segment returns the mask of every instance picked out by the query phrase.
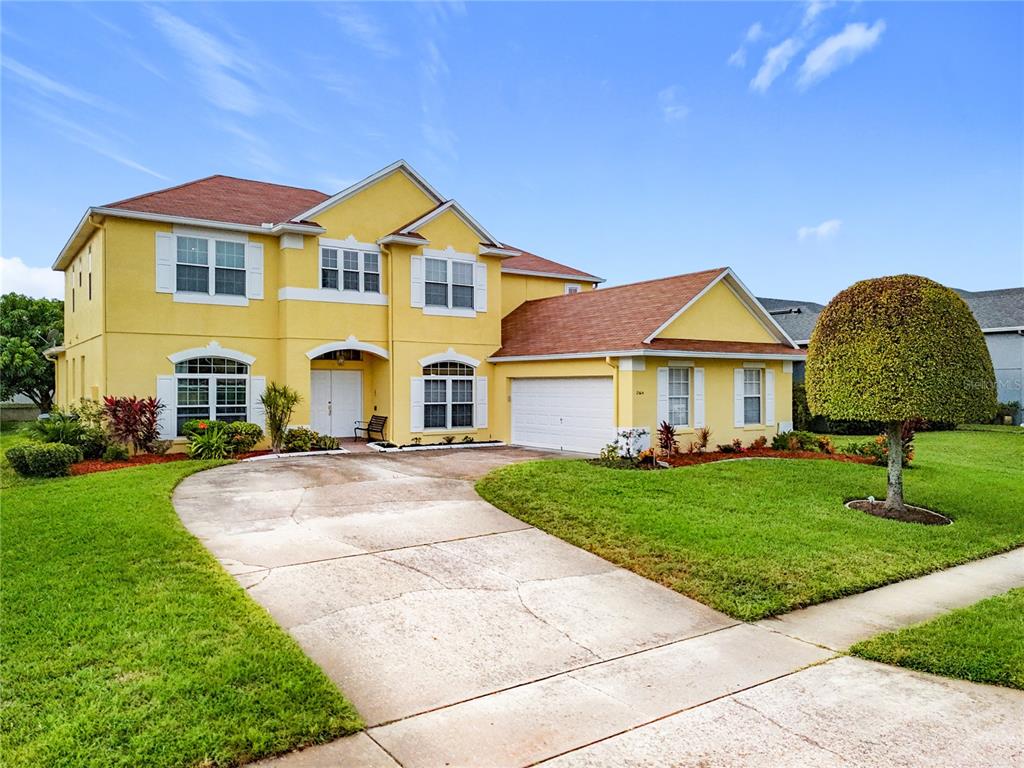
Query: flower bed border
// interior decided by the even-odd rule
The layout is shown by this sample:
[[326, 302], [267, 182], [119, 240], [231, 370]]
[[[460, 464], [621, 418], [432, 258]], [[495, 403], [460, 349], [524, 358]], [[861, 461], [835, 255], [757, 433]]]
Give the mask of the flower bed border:
[[716, 451], [700, 453], [688, 453], [676, 454], [666, 458], [661, 456], [658, 460], [665, 461], [672, 467], [683, 467], [720, 461], [755, 459], [795, 459], [828, 460], [869, 465], [874, 465], [874, 459], [870, 457], [839, 453], [830, 454], [813, 451], [784, 451], [765, 448], [761, 449], [746, 449], [740, 452], [720, 452]]
[[252, 456], [240, 459], [241, 462], [251, 462], [270, 459], [275, 459], [324, 455], [336, 455], [349, 454], [352, 452], [342, 447], [337, 449], [321, 450], [294, 452], [268, 453]]
[[139, 454], [127, 460], [107, 461], [100, 459], [91, 459], [71, 464], [70, 471], [70, 476], [79, 476], [101, 472], [170, 462], [175, 461], [186, 460], [190, 457], [185, 453], [166, 454]]
[[470, 443], [445, 443], [422, 445], [410, 444], [401, 446], [385, 447], [381, 446], [377, 443], [367, 443], [368, 447], [380, 453], [387, 453], [453, 449], [482, 448], [502, 447], [508, 445], [503, 441], [495, 440], [493, 441], [477, 441]]

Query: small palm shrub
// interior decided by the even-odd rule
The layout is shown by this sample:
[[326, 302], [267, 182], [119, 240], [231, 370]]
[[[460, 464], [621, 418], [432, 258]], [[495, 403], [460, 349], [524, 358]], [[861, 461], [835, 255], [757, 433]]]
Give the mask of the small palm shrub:
[[296, 405], [300, 402], [301, 398], [297, 391], [285, 385], [270, 382], [261, 398], [264, 409], [268, 436], [270, 440], [272, 450], [277, 453], [282, 450], [290, 421]]
[[68, 445], [77, 445], [85, 430], [81, 422], [71, 413], [55, 409], [49, 413], [47, 418], [40, 418], [26, 424], [26, 433], [41, 443], [62, 443]]
[[190, 438], [188, 446], [188, 451], [190, 458], [203, 460], [220, 459], [228, 458], [232, 451], [232, 445], [225, 429], [211, 429], [197, 434]]
[[72, 464], [83, 460], [82, 452], [78, 447], [61, 443], [43, 443], [17, 446], [8, 449], [5, 454], [8, 461], [18, 474], [28, 477], [57, 477], [69, 475]]

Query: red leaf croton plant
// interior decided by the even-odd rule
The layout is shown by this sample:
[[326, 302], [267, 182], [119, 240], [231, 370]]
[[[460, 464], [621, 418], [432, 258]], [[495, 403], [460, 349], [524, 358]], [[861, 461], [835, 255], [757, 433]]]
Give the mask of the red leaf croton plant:
[[104, 408], [110, 434], [114, 439], [131, 447], [133, 454], [148, 451], [159, 439], [159, 415], [165, 406], [157, 399], [152, 397], [140, 398], [133, 396], [105, 396], [104, 401]]

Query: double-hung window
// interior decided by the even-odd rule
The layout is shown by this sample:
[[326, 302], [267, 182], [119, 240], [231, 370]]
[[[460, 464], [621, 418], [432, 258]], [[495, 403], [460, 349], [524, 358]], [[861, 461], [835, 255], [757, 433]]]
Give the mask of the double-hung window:
[[195, 419], [211, 419], [219, 421], [246, 421], [248, 413], [249, 365], [222, 357], [198, 357], [179, 362], [175, 366], [176, 404], [176, 434], [181, 436], [183, 423]]
[[674, 427], [689, 426], [690, 400], [690, 368], [668, 368], [668, 385], [669, 423]]
[[423, 367], [424, 380], [424, 429], [453, 429], [473, 427], [474, 381], [474, 371], [472, 367], [463, 363], [453, 362], [440, 362]]
[[744, 425], [756, 425], [762, 423], [762, 370], [758, 368], [745, 368], [744, 373], [744, 388], [743, 395], [744, 417]]
[[180, 236], [176, 236], [176, 291], [214, 295], [246, 296], [245, 242], [193, 236]]
[[346, 291], [370, 293], [380, 293], [380, 261], [378, 253], [329, 247], [321, 247], [321, 289], [338, 289]]
[[474, 262], [444, 259], [425, 257], [424, 302], [426, 306], [468, 309], [474, 309]]

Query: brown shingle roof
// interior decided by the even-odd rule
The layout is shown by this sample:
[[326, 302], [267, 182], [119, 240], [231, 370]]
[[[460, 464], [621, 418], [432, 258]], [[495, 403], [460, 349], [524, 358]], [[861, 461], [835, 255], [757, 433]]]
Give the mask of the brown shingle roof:
[[286, 222], [330, 197], [319, 191], [219, 175], [205, 178], [112, 203], [104, 207], [250, 225]]
[[515, 250], [520, 251], [520, 255], [507, 258], [502, 262], [502, 270], [507, 271], [511, 269], [538, 272], [584, 278], [590, 281], [600, 281], [600, 278], [585, 272], [506, 244], [502, 246]]
[[502, 320], [503, 345], [494, 357], [579, 353], [641, 349], [645, 339], [724, 272], [724, 267], [699, 272], [575, 294], [525, 302]]

